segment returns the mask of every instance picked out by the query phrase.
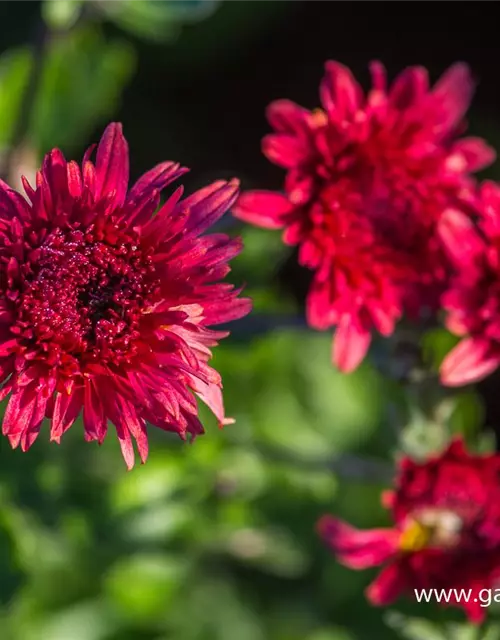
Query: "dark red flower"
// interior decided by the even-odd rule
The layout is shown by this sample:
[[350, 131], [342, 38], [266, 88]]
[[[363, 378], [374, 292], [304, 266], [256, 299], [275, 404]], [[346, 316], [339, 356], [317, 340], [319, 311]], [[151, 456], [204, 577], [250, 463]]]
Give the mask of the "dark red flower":
[[198, 417], [196, 395], [210, 407], [221, 425], [231, 421], [224, 417], [220, 375], [208, 365], [211, 348], [228, 333], [206, 328], [242, 317], [250, 311], [250, 300], [240, 298], [232, 285], [219, 282], [230, 272], [228, 261], [240, 252], [241, 243], [222, 234], [200, 235], [225, 213], [238, 196], [238, 181], [217, 182], [182, 200], [182, 186], [158, 209], [161, 190], [188, 171], [171, 162], [161, 163], [144, 175], [128, 191], [129, 169], [128, 147], [120, 124], [110, 124], [98, 145], [95, 167], [90, 158], [93, 148], [85, 155], [81, 168], [76, 162], [68, 162], [57, 148], [46, 156], [33, 188], [23, 180], [29, 201], [0, 181], [0, 368], [1, 398], [10, 395], [3, 422], [3, 431], [13, 447], [29, 448], [37, 437], [44, 417], [51, 418], [51, 440], [58, 442], [82, 410], [86, 440], [103, 442], [109, 421], [114, 424], [128, 469], [134, 465], [133, 438], [143, 463], [148, 456], [147, 423], [185, 437], [204, 433]]
[[450, 386], [458, 386], [478, 381], [494, 371], [500, 364], [500, 187], [491, 181], [481, 184], [477, 206], [478, 218], [477, 225], [473, 226], [466, 215], [456, 209], [446, 212], [441, 224], [441, 233], [455, 266], [455, 273], [448, 290], [443, 296], [443, 305], [448, 313], [446, 320], [447, 327], [455, 334], [464, 338], [459, 343], [446, 357], [441, 366], [441, 378], [443, 383]]
[[494, 151], [478, 138], [456, 139], [473, 92], [473, 84], [467, 66], [456, 64], [430, 89], [425, 68], [415, 67], [405, 70], [388, 89], [384, 67], [376, 62], [371, 65], [373, 86], [366, 97], [348, 69], [336, 62], [328, 62], [320, 93], [323, 109], [311, 112], [287, 100], [271, 103], [266, 114], [275, 132], [263, 139], [263, 151], [267, 158], [287, 170], [283, 194], [267, 191], [250, 191], [242, 194], [234, 210], [236, 216], [253, 224], [271, 229], [284, 228], [284, 243], [300, 245], [299, 262], [315, 272], [307, 303], [308, 322], [316, 329], [338, 326], [332, 359], [343, 372], [353, 370], [363, 358], [370, 344], [372, 328], [387, 337], [405, 310], [417, 315], [423, 308], [436, 307], [447, 273], [447, 260], [435, 227], [444, 209], [458, 200], [472, 200], [470, 173], [487, 165], [494, 159]]
[[[383, 505], [390, 510], [394, 524], [392, 528], [360, 531], [344, 522], [330, 516], [324, 516], [318, 523], [319, 532], [341, 563], [353, 569], [361, 569], [385, 564], [384, 568], [367, 590], [367, 596], [373, 605], [387, 605], [403, 594], [415, 598], [415, 590], [433, 589], [450, 591], [450, 605], [463, 608], [471, 621], [479, 622], [484, 618], [485, 610], [478, 595], [481, 589], [491, 589], [497, 587], [500, 573], [500, 454], [480, 455], [468, 454], [461, 440], [456, 440], [442, 454], [418, 465], [407, 457], [401, 461], [395, 489], [383, 494]], [[460, 594], [460, 589], [472, 589], [471, 598], [460, 600], [454, 597], [453, 588]]]

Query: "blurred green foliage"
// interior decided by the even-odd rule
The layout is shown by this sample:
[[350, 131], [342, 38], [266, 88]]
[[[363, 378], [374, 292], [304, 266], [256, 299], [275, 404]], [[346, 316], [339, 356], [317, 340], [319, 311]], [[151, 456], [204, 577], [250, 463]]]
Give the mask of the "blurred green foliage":
[[[152, 431], [150, 459], [127, 474], [112, 432], [102, 447], [83, 443], [83, 425], [75, 424], [60, 446], [47, 444], [46, 428], [28, 454], [10, 450], [6, 441], [1, 441], [0, 486], [0, 595], [3, 611], [0, 623], [6, 638], [17, 640], [126, 640], [131, 639], [178, 640], [389, 640], [396, 637], [440, 639], [441, 622], [407, 623], [404, 635], [393, 621], [387, 626], [385, 611], [369, 608], [362, 594], [373, 572], [352, 572], [336, 564], [315, 534], [315, 522], [322, 513], [332, 511], [364, 528], [388, 523], [378, 498], [385, 481], [362, 477], [363, 465], [376, 459], [390, 474], [392, 454], [384, 409], [392, 398], [392, 386], [367, 364], [350, 377], [337, 374], [330, 365], [330, 337], [300, 329], [277, 329], [265, 336], [229, 340], [216, 350], [215, 364], [224, 377], [227, 411], [237, 422], [221, 431], [203, 408], [208, 433], [189, 446], [164, 433]], [[250, 246], [247, 257], [239, 257], [238, 272], [247, 275], [249, 287], [260, 286], [269, 268], [265, 260], [255, 261], [259, 246]], [[426, 630], [437, 624], [435, 635], [416, 635], [423, 623]], [[424, 606], [418, 605], [413, 615], [423, 615]], [[426, 604], [431, 619], [438, 614]]]
[[[82, 424], [75, 425], [61, 446], [48, 445], [45, 429], [29, 454], [11, 451], [3, 440], [0, 470], [1, 598], [4, 608], [2, 627], [14, 639], [101, 640], [141, 638], [284, 640], [362, 638], [378, 629], [379, 637], [389, 637], [380, 612], [369, 612], [361, 596], [369, 575], [350, 572], [330, 561], [314, 531], [315, 520], [325, 511], [333, 510], [365, 527], [385, 520], [377, 498], [382, 485], [354, 480], [344, 485], [329, 464], [344, 452], [381, 456], [383, 383], [368, 366], [349, 378], [332, 373], [329, 358], [329, 337], [297, 331], [278, 331], [248, 343], [225, 344], [217, 351], [216, 364], [224, 377], [228, 412], [238, 419], [235, 425], [219, 431], [207, 415], [207, 434], [191, 445], [183, 445], [164, 433], [151, 433], [152, 449], [148, 463], [127, 474], [112, 434], [101, 449], [82, 442]], [[362, 607], [367, 616], [361, 620], [357, 608]]]
[[183, 23], [202, 19], [209, 16], [216, 8], [219, 0], [185, 0], [181, 2], [174, 0], [142, 0], [138, 2], [134, 0], [116, 0], [112, 2], [95, 2], [96, 8], [103, 12], [106, 16], [122, 28], [137, 36], [144, 37], [157, 42], [162, 42], [170, 40], [177, 35]]
[[[363, 528], [388, 524], [378, 497], [392, 475], [392, 463], [398, 444], [418, 454], [441, 445], [451, 433], [462, 432], [473, 441], [483, 420], [481, 403], [473, 392], [427, 397], [427, 404], [367, 364], [350, 376], [341, 376], [330, 366], [331, 336], [307, 331], [295, 302], [277, 288], [276, 273], [288, 255], [278, 234], [247, 228], [242, 231], [246, 249], [234, 262], [233, 281], [245, 283], [256, 304], [253, 318], [234, 325], [233, 336], [216, 350], [214, 364], [223, 376], [227, 412], [237, 423], [220, 431], [202, 406], [208, 433], [189, 446], [166, 434], [152, 430], [150, 461], [127, 474], [112, 432], [102, 447], [83, 443], [82, 423], [75, 424], [59, 446], [49, 445], [46, 427], [28, 454], [11, 450], [6, 439], [0, 439], [0, 640], [390, 640], [397, 637], [418, 640], [498, 640], [500, 631], [495, 625], [479, 632], [428, 605], [398, 604], [398, 612], [369, 608], [362, 593], [374, 572], [352, 572], [335, 563], [315, 533], [315, 523], [324, 512], [334, 512]], [[105, 2], [47, 1], [42, 14], [49, 30], [43, 65], [23, 142], [36, 157], [58, 145], [69, 155], [85, 143], [95, 128], [113, 116], [136, 65], [134, 37], [169, 45], [183, 23], [208, 17], [217, 7], [217, 2], [124, 0]], [[8, 151], [37, 61], [28, 46], [4, 53], [0, 58], [0, 151]], [[194, 42], [191, 34], [177, 46], [182, 59], [194, 51], [201, 59], [220, 54], [224, 32], [226, 49], [257, 23], [254, 3], [236, 3], [229, 15], [239, 18], [238, 29], [226, 21], [216, 22], [206, 42]], [[453, 341], [445, 331], [427, 333], [423, 350], [433, 373]], [[122, 30], [106, 36], [99, 21], [104, 17]], [[264, 15], [278, 14], [280, 3], [262, 3]]]
[[[92, 132], [96, 123], [111, 117], [126, 83], [134, 69], [134, 50], [125, 40], [107, 41], [96, 27], [78, 29], [69, 33], [63, 33], [49, 40], [38, 88], [25, 137], [31, 147], [40, 155], [54, 147], [64, 147], [69, 152], [78, 147]], [[11, 142], [24, 93], [29, 81], [36, 60], [27, 48], [9, 52], [0, 58], [0, 112], [2, 116], [2, 125], [0, 129], [0, 146], [6, 146]]]

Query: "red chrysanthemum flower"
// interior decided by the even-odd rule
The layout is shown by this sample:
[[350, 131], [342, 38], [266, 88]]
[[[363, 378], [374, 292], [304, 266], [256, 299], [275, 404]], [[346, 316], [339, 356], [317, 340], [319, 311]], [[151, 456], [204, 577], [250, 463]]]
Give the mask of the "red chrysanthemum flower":
[[144, 463], [148, 452], [146, 422], [185, 438], [204, 432], [198, 417], [196, 395], [210, 407], [221, 425], [231, 421], [224, 417], [220, 375], [208, 365], [211, 347], [228, 333], [206, 328], [239, 318], [250, 312], [250, 300], [240, 298], [232, 285], [218, 282], [229, 273], [228, 261], [240, 252], [241, 243], [222, 234], [199, 236], [226, 212], [238, 195], [238, 181], [217, 182], [181, 200], [182, 186], [158, 209], [161, 191], [188, 170], [171, 162], [161, 163], [141, 177], [128, 192], [129, 168], [128, 147], [120, 124], [110, 124], [98, 145], [95, 167], [90, 158], [93, 148], [86, 154], [81, 168], [56, 149], [46, 155], [34, 189], [23, 179], [29, 201], [0, 181], [0, 398], [10, 395], [3, 421], [3, 431], [13, 447], [29, 448], [37, 437], [44, 417], [51, 418], [51, 440], [58, 442], [82, 410], [86, 440], [103, 442], [109, 421], [114, 424], [128, 469], [134, 465], [133, 438]]
[[[341, 563], [353, 569], [361, 569], [386, 564], [380, 574], [367, 589], [367, 597], [372, 604], [379, 606], [389, 604], [402, 595], [415, 597], [415, 590], [434, 589], [447, 591], [451, 600], [447, 604], [463, 608], [470, 620], [480, 623], [486, 612], [478, 596], [481, 589], [491, 589], [498, 585], [500, 574], [500, 454], [472, 455], [467, 452], [462, 441], [457, 439], [440, 455], [418, 464], [405, 457], [401, 462], [395, 490], [384, 493], [382, 503], [390, 510], [394, 524], [393, 528], [361, 531], [331, 516], [324, 516], [318, 523], [319, 532]], [[460, 593], [460, 589], [472, 589], [472, 597], [458, 601], [453, 593]]]
[[457, 210], [451, 210], [445, 214], [441, 226], [441, 233], [455, 267], [455, 274], [451, 281], [449, 288], [443, 296], [443, 305], [447, 313], [446, 324], [451, 332], [464, 338], [446, 357], [441, 366], [441, 378], [443, 383], [450, 386], [458, 386], [478, 381], [494, 371], [500, 364], [500, 186], [490, 181], [481, 184], [477, 205], [478, 221], [474, 226], [465, 214]]
[[308, 322], [320, 331], [337, 325], [333, 356], [334, 361], [343, 372], [355, 369], [365, 355], [370, 343], [372, 327], [385, 336], [390, 335], [405, 310], [414, 314], [425, 308], [436, 307], [447, 271], [447, 262], [435, 226], [443, 210], [455, 201], [472, 199], [470, 173], [487, 165], [494, 159], [494, 152], [479, 138], [456, 139], [473, 92], [473, 85], [467, 66], [456, 64], [430, 89], [425, 68], [417, 67], [407, 69], [387, 88], [385, 69], [379, 62], [371, 63], [373, 87], [366, 97], [348, 69], [336, 62], [328, 62], [320, 93], [323, 109], [311, 112], [287, 100], [271, 103], [266, 114], [276, 133], [263, 138], [263, 151], [269, 160], [288, 170], [283, 194], [267, 191], [250, 191], [242, 194], [234, 210], [236, 216], [253, 224], [272, 229], [284, 228], [284, 243], [300, 245], [299, 262], [315, 272], [307, 303]]

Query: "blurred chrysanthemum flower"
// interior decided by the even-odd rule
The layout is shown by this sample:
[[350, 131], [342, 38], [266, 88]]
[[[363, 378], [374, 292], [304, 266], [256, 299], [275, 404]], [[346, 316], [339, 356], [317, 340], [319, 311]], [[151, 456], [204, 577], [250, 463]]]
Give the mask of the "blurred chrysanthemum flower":
[[230, 271], [228, 261], [240, 252], [241, 243], [223, 234], [200, 235], [225, 213], [238, 196], [238, 181], [217, 182], [182, 200], [182, 186], [158, 209], [161, 191], [188, 170], [172, 162], [161, 163], [144, 175], [128, 191], [129, 169], [128, 147], [120, 124], [109, 124], [98, 147], [95, 166], [90, 160], [93, 147], [86, 153], [81, 168], [75, 161], [68, 162], [57, 148], [46, 156], [33, 188], [23, 181], [29, 201], [0, 181], [0, 364], [1, 398], [10, 395], [3, 421], [3, 431], [13, 447], [29, 448], [37, 437], [44, 417], [51, 418], [51, 440], [58, 442], [83, 409], [85, 439], [103, 442], [109, 421], [114, 424], [128, 469], [134, 465], [133, 438], [144, 463], [148, 455], [147, 423], [185, 437], [204, 433], [198, 415], [196, 395], [210, 407], [221, 425], [232, 421], [224, 416], [220, 375], [208, 365], [212, 347], [228, 333], [207, 328], [247, 315], [251, 305], [231, 284], [220, 282]]
[[441, 226], [441, 233], [455, 267], [455, 271], [449, 287], [443, 297], [443, 305], [447, 313], [446, 324], [450, 331], [463, 339], [446, 357], [441, 366], [441, 381], [448, 386], [459, 386], [480, 381], [500, 366], [500, 185], [487, 180], [480, 187], [477, 202], [477, 224], [473, 225], [465, 214], [458, 210], [450, 210], [445, 214]]
[[275, 132], [263, 139], [263, 150], [268, 159], [287, 170], [283, 194], [269, 191], [250, 191], [242, 194], [234, 210], [237, 217], [259, 226], [272, 229], [284, 228], [284, 243], [300, 246], [299, 262], [315, 272], [307, 303], [308, 321], [312, 327], [321, 330], [337, 326], [332, 359], [345, 372], [355, 369], [363, 359], [369, 346], [373, 328], [386, 337], [392, 333], [397, 322], [405, 311], [417, 316], [424, 310], [436, 308], [450, 268], [436, 226], [443, 211], [458, 201], [467, 203], [473, 199], [474, 183], [469, 174], [489, 164], [496, 154], [479, 138], [457, 138], [474, 89], [467, 65], [455, 64], [431, 89], [426, 69], [419, 67], [407, 68], [388, 88], [384, 66], [376, 62], [371, 65], [373, 86], [366, 96], [349, 70], [337, 62], [328, 62], [320, 91], [322, 109], [309, 111], [287, 100], [274, 101], [268, 108], [268, 119]]
[[[468, 453], [462, 441], [457, 439], [441, 454], [419, 464], [407, 458], [402, 459], [394, 491], [383, 493], [383, 504], [390, 510], [394, 524], [392, 528], [361, 531], [336, 518], [326, 515], [318, 523], [319, 532], [340, 562], [349, 568], [360, 569], [385, 565], [380, 574], [368, 588], [367, 596], [373, 605], [389, 605], [402, 594], [415, 598], [415, 590], [444, 590], [449, 601], [441, 601], [444, 606], [462, 607], [471, 621], [478, 623], [483, 620], [486, 610], [478, 596], [481, 590], [496, 588], [500, 583], [500, 462], [500, 454], [477, 455]], [[469, 598], [457, 599], [461, 589], [472, 591]]]

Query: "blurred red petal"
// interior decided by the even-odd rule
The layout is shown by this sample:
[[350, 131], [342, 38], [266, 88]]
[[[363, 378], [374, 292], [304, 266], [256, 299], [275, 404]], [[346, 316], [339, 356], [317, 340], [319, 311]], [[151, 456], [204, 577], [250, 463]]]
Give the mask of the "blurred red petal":
[[360, 325], [361, 323], [349, 316], [345, 315], [338, 324], [335, 333], [333, 341], [333, 361], [340, 371], [344, 373], [349, 373], [355, 370], [363, 360], [369, 348], [371, 340], [371, 335], [370, 331]]
[[478, 338], [464, 338], [445, 358], [440, 369], [440, 378], [442, 383], [447, 386], [460, 386], [470, 384], [481, 380], [491, 374], [500, 365], [500, 354], [491, 352], [491, 346], [488, 341]]
[[285, 224], [287, 217], [293, 209], [293, 207], [285, 196], [271, 191], [249, 191], [242, 194], [238, 199], [232, 210], [233, 215], [238, 218], [261, 227], [271, 229], [277, 229], [282, 228]]
[[328, 545], [341, 563], [353, 569], [362, 569], [379, 565], [396, 555], [400, 533], [394, 529], [377, 529], [361, 531], [338, 519], [327, 515], [322, 517], [318, 523], [317, 528], [320, 535]]
[[383, 569], [377, 577], [366, 590], [368, 600], [375, 606], [380, 606], [390, 604], [396, 600], [400, 596], [407, 586], [403, 572], [397, 563], [393, 563]]

